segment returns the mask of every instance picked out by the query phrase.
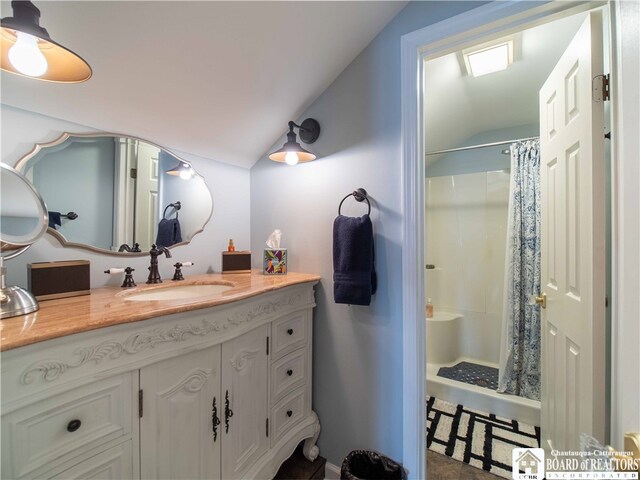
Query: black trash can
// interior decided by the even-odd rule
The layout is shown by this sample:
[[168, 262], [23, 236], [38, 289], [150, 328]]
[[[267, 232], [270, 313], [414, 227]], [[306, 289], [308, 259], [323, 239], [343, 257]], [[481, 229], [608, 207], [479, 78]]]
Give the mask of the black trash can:
[[361, 450], [354, 450], [347, 455], [344, 460], [341, 469], [341, 480], [406, 480], [407, 476], [402, 466], [393, 460], [377, 453], [371, 451]]

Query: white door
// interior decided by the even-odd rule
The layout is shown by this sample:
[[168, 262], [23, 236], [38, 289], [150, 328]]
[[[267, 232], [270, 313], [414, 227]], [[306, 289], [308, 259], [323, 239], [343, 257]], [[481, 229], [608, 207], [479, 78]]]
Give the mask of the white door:
[[158, 189], [159, 149], [143, 142], [138, 142], [137, 165], [135, 223], [135, 242], [139, 243], [142, 251], [148, 251], [156, 240], [158, 217]]
[[268, 373], [267, 338], [269, 334], [269, 325], [265, 325], [223, 344], [222, 351], [222, 382], [223, 408], [222, 427], [224, 432], [222, 446], [222, 477], [226, 480], [245, 478], [244, 472], [269, 448], [269, 439], [267, 435], [268, 403]]
[[153, 364], [140, 370], [140, 387], [143, 391], [142, 414], [140, 421], [140, 445], [141, 478], [146, 479], [220, 479], [221, 426], [215, 419], [220, 419], [225, 405], [219, 394], [220, 380], [220, 345]]
[[605, 411], [605, 289], [604, 143], [603, 102], [593, 100], [592, 89], [593, 78], [603, 74], [602, 35], [602, 17], [600, 12], [591, 12], [540, 91], [542, 242], [542, 288], [546, 296], [547, 308], [542, 310], [542, 447], [546, 450], [578, 450], [580, 433], [589, 433], [604, 443]]

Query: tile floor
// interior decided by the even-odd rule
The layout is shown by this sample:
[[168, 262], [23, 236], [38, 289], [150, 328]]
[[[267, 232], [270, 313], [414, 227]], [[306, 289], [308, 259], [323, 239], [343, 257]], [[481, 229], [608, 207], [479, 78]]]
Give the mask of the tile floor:
[[502, 478], [448, 457], [429, 450], [427, 453], [427, 480], [504, 480]]

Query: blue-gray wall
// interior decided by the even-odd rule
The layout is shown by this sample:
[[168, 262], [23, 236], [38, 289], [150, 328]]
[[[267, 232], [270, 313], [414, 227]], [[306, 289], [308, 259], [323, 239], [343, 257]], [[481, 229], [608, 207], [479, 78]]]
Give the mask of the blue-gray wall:
[[[319, 140], [308, 148], [319, 154], [316, 161], [292, 167], [263, 158], [251, 169], [251, 246], [253, 251], [261, 251], [270, 232], [277, 227], [283, 231], [283, 246], [289, 249], [290, 270], [319, 273], [323, 278], [316, 290], [317, 307], [314, 318], [314, 350], [313, 405], [320, 418], [322, 429], [319, 442], [321, 454], [337, 466], [351, 449], [375, 449], [399, 460], [402, 456], [402, 390], [401, 191], [400, 42], [403, 35], [478, 6], [484, 2], [414, 2], [405, 7], [299, 119], [314, 117], [320, 122], [322, 131]], [[370, 194], [375, 235], [376, 267], [378, 274], [378, 291], [370, 307], [339, 305], [333, 303], [332, 260], [332, 225], [341, 198], [358, 187], [364, 187]], [[343, 214], [362, 215], [366, 207], [351, 200], [344, 203]], [[274, 150], [282, 145], [287, 127], [283, 124], [283, 137], [274, 144]], [[259, 267], [258, 256], [254, 255], [254, 267]]]

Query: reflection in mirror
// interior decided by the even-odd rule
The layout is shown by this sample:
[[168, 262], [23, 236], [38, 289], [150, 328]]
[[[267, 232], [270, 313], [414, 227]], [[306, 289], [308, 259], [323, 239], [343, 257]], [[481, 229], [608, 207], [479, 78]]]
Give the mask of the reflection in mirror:
[[8, 318], [33, 312], [39, 309], [38, 303], [32, 294], [19, 286], [6, 286], [5, 281], [6, 270], [2, 262], [20, 254], [25, 250], [42, 235], [47, 227], [47, 211], [45, 203], [39, 194], [23, 175], [7, 165], [0, 163], [0, 319]]
[[[156, 145], [136, 138], [106, 134], [65, 134], [53, 142], [37, 146], [16, 165], [39, 191], [49, 208], [49, 231], [65, 245], [82, 246], [111, 253], [130, 252], [141, 254], [148, 252], [153, 243], [165, 246], [187, 243], [204, 228], [212, 213], [212, 196], [203, 179], [188, 163]], [[177, 176], [170, 171], [179, 163], [186, 163], [193, 172], [191, 176]]]
[[20, 249], [31, 244], [43, 234], [46, 226], [43, 220], [46, 216], [46, 207], [38, 194], [29, 183], [25, 181], [24, 177], [12, 168], [3, 163], [0, 178], [0, 238], [3, 252]]

